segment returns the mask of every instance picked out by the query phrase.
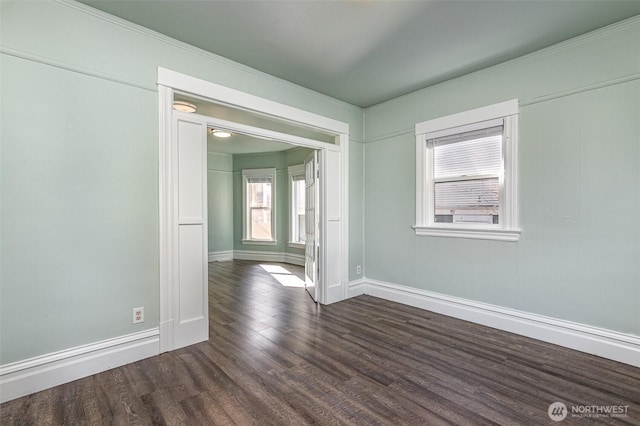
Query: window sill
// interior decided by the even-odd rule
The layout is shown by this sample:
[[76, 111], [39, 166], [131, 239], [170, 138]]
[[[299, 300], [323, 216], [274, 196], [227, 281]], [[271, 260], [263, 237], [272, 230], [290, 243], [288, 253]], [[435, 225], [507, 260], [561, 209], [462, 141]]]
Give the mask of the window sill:
[[257, 240], [243, 239], [242, 242], [243, 244], [252, 245], [277, 245], [277, 241], [275, 240]]
[[290, 248], [305, 249], [305, 244], [303, 243], [289, 242], [288, 245]]
[[417, 236], [430, 236], [456, 238], [476, 239], [515, 242], [518, 241], [521, 231], [514, 229], [499, 229], [483, 228], [461, 227], [439, 227], [417, 226], [412, 226]]

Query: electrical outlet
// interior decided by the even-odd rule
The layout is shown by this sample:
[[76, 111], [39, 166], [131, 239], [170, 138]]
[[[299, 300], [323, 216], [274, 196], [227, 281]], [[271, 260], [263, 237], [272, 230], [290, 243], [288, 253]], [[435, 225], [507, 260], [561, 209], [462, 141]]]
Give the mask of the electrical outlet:
[[144, 307], [133, 308], [133, 324], [142, 323], [144, 322]]
[[357, 265], [356, 268], [356, 274], [360, 274], [362, 273], [362, 269], [361, 265]]

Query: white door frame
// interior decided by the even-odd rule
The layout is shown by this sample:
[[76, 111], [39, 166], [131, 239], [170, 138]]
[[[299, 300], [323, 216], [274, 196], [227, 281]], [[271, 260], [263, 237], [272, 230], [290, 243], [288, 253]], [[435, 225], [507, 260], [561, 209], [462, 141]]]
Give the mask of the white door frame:
[[322, 200], [321, 249], [320, 264], [321, 276], [320, 303], [328, 304], [346, 299], [348, 287], [348, 228], [349, 124], [336, 120], [173, 71], [158, 66], [159, 127], [159, 194], [160, 308], [160, 353], [175, 349], [173, 320], [174, 316], [174, 273], [178, 260], [175, 251], [172, 211], [174, 204], [171, 189], [176, 182], [175, 158], [176, 154], [171, 148], [171, 119], [173, 115], [172, 104], [175, 90], [217, 103], [254, 112], [296, 125], [323, 131], [335, 135], [337, 143], [331, 144], [213, 118], [206, 116], [206, 123], [257, 136], [269, 137], [294, 144], [322, 150], [324, 159], [320, 172], [326, 184], [321, 194]]

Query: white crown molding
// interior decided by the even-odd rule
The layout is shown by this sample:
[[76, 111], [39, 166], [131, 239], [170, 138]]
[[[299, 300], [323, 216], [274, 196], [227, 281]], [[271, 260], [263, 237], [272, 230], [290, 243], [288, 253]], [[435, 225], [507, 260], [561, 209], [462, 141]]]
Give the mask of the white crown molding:
[[470, 300], [368, 278], [362, 278], [349, 284], [349, 297], [365, 294], [431, 311], [441, 314], [525, 336], [572, 349], [635, 366], [640, 368], [640, 337], [591, 326]]
[[159, 332], [158, 328], [151, 329], [64, 350], [0, 366], [0, 402], [4, 402], [104, 371], [159, 354]]

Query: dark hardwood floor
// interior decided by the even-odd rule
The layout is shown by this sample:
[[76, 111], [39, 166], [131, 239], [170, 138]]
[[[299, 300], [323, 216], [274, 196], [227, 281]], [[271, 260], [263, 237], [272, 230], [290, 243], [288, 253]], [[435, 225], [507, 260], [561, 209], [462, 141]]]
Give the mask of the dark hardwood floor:
[[570, 414], [559, 424], [640, 424], [640, 369], [504, 332], [364, 295], [328, 306], [317, 306], [296, 282], [303, 268], [284, 264], [268, 273], [258, 262], [236, 261], [209, 264], [210, 340], [115, 369], [2, 404], [0, 418], [1, 425], [152, 424], [194, 425], [203, 424], [275, 425], [334, 424], [389, 425], [490, 424], [555, 424], [546, 413], [550, 404], [558, 400], [570, 406], [627, 406], [626, 417], [576, 418]]

